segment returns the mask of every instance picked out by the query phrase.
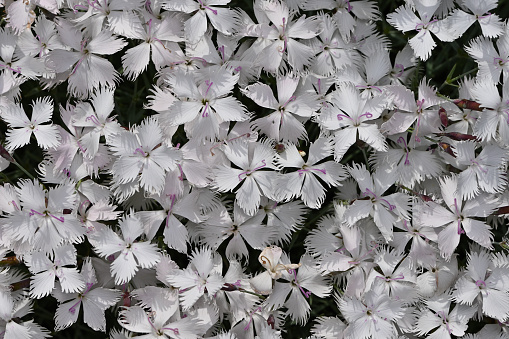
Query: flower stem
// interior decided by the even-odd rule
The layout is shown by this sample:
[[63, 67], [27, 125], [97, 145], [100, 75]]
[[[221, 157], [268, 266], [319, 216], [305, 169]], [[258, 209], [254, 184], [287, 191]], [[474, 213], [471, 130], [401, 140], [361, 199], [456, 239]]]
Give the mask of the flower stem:
[[20, 164], [19, 164], [15, 159], [13, 163], [21, 170], [31, 179], [33, 180], [36, 178], [31, 174]]
[[239, 288], [238, 291], [249, 294], [257, 296], [261, 298], [266, 299], [267, 297], [265, 296], [254, 292], [248, 291], [242, 288]]
[[[438, 91], [439, 91], [447, 85], [450, 85], [457, 80], [465, 76], [475, 72], [478, 71], [478, 67], [475, 67], [475, 68], [471, 70], [461, 74], [451, 79], [446, 80], [439, 88]], [[438, 96], [438, 93], [437, 94]]]

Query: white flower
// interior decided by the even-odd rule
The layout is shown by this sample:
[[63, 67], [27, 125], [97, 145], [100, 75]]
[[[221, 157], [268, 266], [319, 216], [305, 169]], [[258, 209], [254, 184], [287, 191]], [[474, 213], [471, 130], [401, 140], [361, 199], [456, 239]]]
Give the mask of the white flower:
[[207, 18], [208, 18], [216, 30], [226, 35], [232, 35], [239, 21], [237, 12], [231, 9], [222, 7], [215, 7], [218, 5], [227, 5], [231, 0], [199, 0], [195, 1], [191, 0], [184, 1], [180, 0], [165, 0], [163, 7], [168, 10], [173, 11], [179, 11], [190, 14], [194, 12], [196, 13], [184, 23], [184, 29], [186, 40], [191, 44], [196, 44], [203, 36], [206, 32], [208, 27]]
[[85, 282], [85, 287], [80, 291], [76, 293], [67, 293], [60, 291], [60, 288], [53, 290], [53, 296], [58, 300], [59, 304], [55, 314], [55, 330], [62, 330], [72, 325], [77, 321], [81, 306], [83, 303], [83, 319], [86, 324], [96, 331], [106, 331], [106, 320], [104, 314], [105, 310], [111, 306], [115, 305], [120, 298], [120, 291], [95, 286], [97, 281], [94, 269], [89, 258], [82, 264], [81, 275]]
[[509, 144], [509, 81], [505, 81], [502, 90], [502, 96], [501, 98], [497, 87], [489, 78], [482, 78], [477, 81], [472, 90], [472, 94], [474, 98], [484, 110], [480, 114], [474, 126], [474, 135], [479, 137], [483, 142], [490, 142], [494, 139], [499, 140], [504, 144]]
[[[2, 51], [0, 54], [0, 66], [11, 76], [15, 76], [19, 75], [31, 79], [35, 79], [45, 73], [45, 67], [43, 61], [31, 55], [27, 55], [19, 50], [20, 45], [22, 45], [24, 41], [20, 37], [16, 36], [12, 30], [8, 28], [0, 28], [0, 39], [2, 42]], [[25, 6], [23, 1], [13, 1], [9, 7], [10, 9], [15, 4], [20, 4], [21, 6], [20, 10], [17, 14], [17, 17], [21, 17], [27, 13], [23, 10]]]
[[334, 153], [335, 160], [339, 162], [350, 147], [357, 141], [357, 137], [378, 151], [387, 151], [387, 144], [384, 137], [376, 124], [368, 123], [368, 121], [379, 118], [385, 107], [385, 96], [379, 96], [372, 98], [363, 98], [356, 87], [352, 83], [344, 82], [336, 86], [339, 88], [334, 92], [331, 100], [332, 104], [322, 109], [322, 112], [318, 118], [322, 126], [329, 130], [334, 131], [335, 152]]
[[192, 253], [191, 261], [186, 269], [182, 270], [174, 270], [168, 275], [167, 280], [174, 286], [179, 288], [179, 297], [184, 310], [190, 309], [206, 292], [208, 296], [212, 296], [224, 285], [224, 279], [221, 275], [221, 258], [209, 248], [202, 248]]
[[50, 168], [52, 168], [53, 175], [58, 176], [64, 173], [68, 176], [72, 175], [76, 181], [82, 179], [87, 175], [93, 177], [99, 175], [99, 170], [104, 168], [111, 160], [111, 156], [106, 147], [101, 143], [98, 144], [98, 150], [94, 157], [90, 158], [84, 155], [87, 150], [83, 146], [80, 141], [86, 129], [75, 127], [72, 122], [75, 106], [71, 105], [67, 103], [66, 107], [60, 106], [59, 109], [61, 117], [67, 130], [60, 126], [57, 127], [61, 137], [61, 143], [56, 147], [48, 150], [48, 154], [51, 161]]
[[[135, 1], [107, 0], [99, 2], [91, 2], [83, 1], [71, 3], [74, 5], [72, 9], [75, 15], [73, 21], [77, 23], [79, 27], [82, 27], [94, 36], [101, 32], [106, 26], [116, 34], [122, 35], [131, 38], [137, 37], [138, 30], [141, 19], [134, 10], [139, 10], [143, 3], [139, 0]], [[147, 3], [146, 8], [149, 12], [151, 9]], [[87, 12], [79, 12], [84, 9]], [[70, 2], [69, 7], [72, 7]]]
[[149, 242], [139, 242], [135, 241], [143, 234], [143, 226], [137, 217], [131, 214], [120, 220], [119, 225], [122, 234], [122, 238], [110, 228], [106, 227], [98, 230], [95, 236], [95, 250], [100, 256], [107, 257], [115, 255], [117, 256], [111, 264], [111, 272], [115, 279], [116, 284], [123, 284], [129, 282], [134, 276], [139, 269], [139, 267], [144, 268], [151, 268], [159, 261], [159, 257], [156, 245]]
[[173, 175], [167, 173], [165, 187], [161, 194], [151, 196], [164, 208], [163, 210], [141, 211], [137, 213], [144, 226], [145, 232], [148, 239], [153, 239], [160, 228], [162, 221], [165, 221], [163, 234], [165, 243], [171, 248], [183, 253], [187, 252], [189, 237], [188, 231], [182, 222], [177, 216], [183, 217], [195, 223], [201, 223], [203, 217], [201, 212], [195, 208], [199, 203], [199, 191], [195, 190], [189, 193], [189, 187], [185, 185], [185, 190], [179, 193], [175, 189], [180, 181]]
[[317, 209], [321, 206], [325, 199], [326, 195], [326, 189], [318, 179], [320, 179], [330, 187], [336, 187], [341, 185], [340, 181], [346, 178], [346, 172], [341, 164], [331, 161], [322, 162], [324, 159], [332, 154], [332, 150], [333, 144], [331, 138], [320, 138], [310, 144], [308, 160], [304, 161], [296, 146], [292, 144], [286, 146], [284, 151], [278, 158], [278, 163], [284, 168], [298, 168], [298, 170], [290, 173], [286, 173], [277, 178], [276, 184], [277, 188], [275, 194], [278, 200], [288, 200], [301, 197], [306, 206]]
[[[443, 172], [443, 166], [439, 157], [431, 151], [426, 149], [428, 146], [416, 144], [408, 140], [408, 136], [404, 134], [400, 136], [397, 135], [393, 138], [388, 138], [397, 141], [390, 143], [391, 148], [388, 149], [387, 152], [375, 152], [370, 159], [377, 169], [377, 171], [392, 172], [397, 172], [397, 182], [402, 185], [409, 188], [413, 188], [417, 183], [422, 182], [425, 178], [436, 177]], [[418, 146], [415, 148], [410, 145]]]
[[151, 58], [157, 70], [170, 63], [172, 59], [171, 51], [178, 48], [174, 42], [178, 42], [183, 40], [181, 23], [179, 18], [174, 16], [169, 16], [160, 21], [150, 18], [147, 23], [142, 24], [139, 20], [130, 26], [134, 26], [132, 38], [141, 39], [142, 41], [134, 47], [128, 49], [122, 57], [122, 64], [125, 70], [125, 74], [129, 80], [135, 80], [147, 67]]
[[45, 191], [39, 181], [21, 180], [16, 191], [21, 202], [21, 207], [16, 207], [17, 211], [9, 217], [9, 223], [5, 225], [5, 229], [14, 240], [20, 240], [31, 246], [34, 250], [42, 250], [49, 253], [63, 243], [79, 243], [83, 241], [84, 229], [73, 213], [68, 214], [64, 213], [64, 209], [71, 210], [75, 209], [76, 195], [73, 185], [65, 184]]
[[261, 142], [247, 142], [241, 139], [237, 139], [229, 143], [223, 150], [226, 156], [237, 168], [220, 165], [213, 169], [213, 173], [215, 177], [215, 181], [213, 186], [221, 192], [231, 191], [241, 183], [243, 183], [236, 192], [235, 202], [249, 215], [254, 215], [259, 208], [261, 194], [271, 198], [274, 188], [272, 182], [277, 172], [271, 171], [265, 171], [262, 169], [267, 169], [274, 170], [278, 168], [275, 162], [275, 153], [269, 141]]
[[492, 195], [482, 194], [464, 202], [458, 190], [458, 179], [455, 175], [451, 177], [445, 177], [440, 181], [440, 185], [443, 199], [448, 208], [444, 208], [436, 203], [430, 202], [426, 204], [417, 205], [414, 214], [415, 222], [422, 225], [432, 227], [439, 227], [445, 224], [445, 228], [438, 234], [438, 243], [441, 254], [445, 259], [450, 258], [460, 241], [460, 235], [465, 233], [472, 240], [484, 247], [488, 248], [492, 248], [492, 243], [493, 235], [490, 231], [491, 227], [482, 221], [471, 218], [474, 217], [486, 217], [492, 213], [497, 207], [495, 198]]
[[243, 273], [244, 269], [240, 263], [236, 261], [229, 261], [229, 267], [224, 277], [225, 285], [216, 293], [215, 298], [217, 306], [219, 307], [220, 313], [224, 313], [228, 314], [231, 323], [234, 324], [246, 318], [246, 313], [249, 310], [255, 309], [255, 304], [259, 303], [260, 299], [258, 296], [249, 293], [245, 293], [245, 291], [251, 291], [249, 282], [246, 278], [246, 274]]
[[494, 266], [492, 262], [494, 258], [486, 251], [480, 248], [479, 250], [468, 254], [468, 258], [467, 269], [464, 275], [460, 277], [456, 283], [452, 296], [455, 301], [464, 304], [471, 305], [475, 300], [482, 304], [482, 313], [503, 322], [509, 318], [509, 281], [509, 267], [505, 266], [499, 267]]
[[288, 61], [288, 63], [294, 71], [299, 72], [303, 71], [305, 67], [311, 65], [315, 52], [311, 47], [296, 40], [297, 39], [309, 39], [318, 35], [321, 31], [320, 22], [316, 17], [307, 18], [301, 15], [297, 20], [293, 20], [293, 15], [285, 2], [277, 0], [263, 0], [259, 2], [259, 7], [264, 16], [272, 23], [266, 37], [267, 39], [266, 46], [260, 54], [260, 60], [263, 60], [263, 69], [269, 72], [274, 73], [286, 68], [282, 62], [285, 56]]
[[367, 21], [375, 21], [379, 18], [379, 14], [376, 2], [363, 0], [359, 1], [353, 0], [324, 0], [320, 1], [312, 0], [303, 0], [298, 6], [307, 11], [317, 11], [325, 9], [330, 10], [333, 14], [334, 23], [342, 37], [346, 41], [350, 40], [350, 36], [358, 24], [355, 18]]
[[422, 60], [427, 60], [431, 55], [432, 50], [437, 46], [431, 35], [431, 32], [443, 41], [453, 41], [455, 37], [446, 28], [445, 22], [435, 19], [434, 14], [441, 2], [439, 1], [432, 2], [431, 5], [423, 0], [413, 0], [415, 8], [419, 14], [417, 18], [409, 4], [398, 7], [394, 13], [390, 13], [387, 17], [387, 21], [397, 29], [403, 32], [415, 30], [419, 33], [409, 40], [410, 45], [414, 51], [414, 54]]
[[1, 116], [4, 121], [8, 123], [10, 128], [7, 132], [7, 147], [11, 150], [27, 145], [30, 141], [31, 134], [35, 135], [39, 147], [46, 149], [58, 146], [60, 143], [60, 135], [56, 127], [52, 123], [43, 125], [43, 123], [50, 122], [53, 111], [53, 103], [50, 97], [45, 97], [34, 101], [32, 107], [32, 117], [29, 119], [21, 106], [13, 103], [10, 103], [5, 110], [2, 110]]
[[361, 193], [361, 197], [353, 202], [346, 211], [344, 217], [348, 225], [353, 225], [358, 221], [366, 217], [371, 216], [374, 222], [379, 229], [386, 240], [391, 240], [393, 236], [393, 226], [397, 220], [398, 216], [408, 219], [409, 199], [407, 195], [398, 192], [388, 195], [383, 195], [390, 187], [394, 183], [395, 177], [394, 173], [389, 173], [378, 170], [372, 176], [364, 165], [353, 164], [355, 166], [349, 169], [351, 175], [358, 183]]
[[316, 110], [320, 107], [317, 94], [297, 90], [299, 83], [300, 77], [291, 75], [277, 77], [277, 81], [278, 99], [275, 98], [271, 89], [267, 84], [256, 83], [246, 87], [242, 92], [248, 97], [261, 107], [268, 108], [275, 111], [264, 117], [255, 120], [254, 125], [263, 133], [269, 137], [278, 141], [286, 141], [297, 142], [301, 139], [307, 139], [307, 133], [304, 127], [303, 123], [309, 119]]
[[39, 299], [50, 294], [55, 285], [55, 279], [58, 278], [63, 291], [69, 293], [74, 293], [83, 289], [85, 285], [82, 277], [75, 267], [64, 267], [67, 266], [73, 266], [77, 265], [76, 250], [73, 245], [64, 245], [54, 249], [54, 256], [52, 262], [44, 252], [34, 252], [28, 255], [25, 259], [27, 265], [30, 271], [34, 275], [31, 280], [30, 285], [30, 293], [31, 297]]
[[47, 58], [47, 62], [48, 67], [58, 74], [65, 74], [68, 78], [68, 91], [78, 97], [87, 97], [93, 89], [97, 89], [101, 86], [114, 87], [119, 78], [118, 74], [111, 62], [97, 55], [110, 55], [115, 53], [122, 49], [127, 43], [123, 39], [117, 38], [107, 29], [102, 30], [97, 36], [89, 37], [85, 35], [66, 21], [60, 18], [57, 24], [57, 29], [62, 40], [72, 50], [60, 49], [55, 49], [49, 52]]
[[477, 76], [480, 79], [486, 79], [486, 80], [496, 84], [500, 81], [500, 75], [503, 74], [504, 84], [509, 74], [509, 64], [508, 60], [509, 56], [509, 37], [507, 33], [509, 29], [506, 24], [504, 34], [493, 44], [492, 40], [484, 37], [480, 37], [473, 39], [465, 49], [470, 56], [477, 62], [479, 69]]
[[245, 121], [249, 119], [250, 115], [242, 104], [230, 94], [239, 79], [239, 72], [232, 72], [226, 66], [197, 76], [192, 73], [186, 74], [182, 72], [177, 72], [171, 75], [168, 82], [174, 94], [179, 100], [174, 101], [168, 110], [160, 115], [161, 123], [168, 124], [172, 126], [184, 125], [187, 135], [199, 139], [214, 139], [220, 136], [220, 123], [235, 121]]
[[[278, 309], [284, 305], [288, 310], [286, 313], [292, 320], [301, 325], [305, 324], [309, 318], [311, 308], [307, 300], [313, 294], [320, 298], [326, 298], [330, 293], [332, 288], [329, 283], [327, 278], [322, 276], [319, 271], [315, 266], [311, 257], [304, 255], [298, 265], [292, 264], [286, 264], [286, 272], [279, 271], [284, 274], [282, 278], [289, 281], [289, 283], [275, 281], [274, 288], [264, 303], [270, 309]], [[283, 261], [289, 262], [288, 258], [284, 257]], [[298, 272], [295, 267], [298, 266]]]
[[261, 249], [269, 244], [274, 232], [269, 226], [265, 226], [262, 222], [265, 216], [263, 213], [258, 213], [253, 216], [246, 215], [235, 202], [233, 214], [235, 218], [232, 220], [226, 208], [223, 206], [210, 212], [208, 218], [204, 221], [203, 226], [198, 226], [197, 233], [202, 239], [203, 243], [216, 249], [227, 239], [233, 235], [228, 244], [225, 250], [226, 257], [230, 260], [237, 258], [242, 259], [244, 258], [249, 259], [249, 251], [246, 243], [250, 245], [253, 249]]
[[[322, 23], [323, 30], [317, 37], [310, 40], [310, 43], [317, 53], [315, 60], [310, 66], [311, 70], [321, 76], [329, 76], [333, 74], [343, 67], [359, 63], [361, 60], [360, 53], [350, 44], [345, 42], [341, 36], [333, 19], [327, 14], [318, 16]], [[337, 11], [334, 15], [335, 18], [341, 11]]]
[[91, 95], [91, 103], [85, 102], [78, 103], [75, 108], [75, 116], [73, 116], [73, 126], [85, 129], [80, 139], [81, 147], [85, 149], [85, 155], [90, 158], [94, 158], [99, 151], [100, 139], [101, 135], [105, 137], [106, 143], [110, 143], [113, 135], [119, 133], [121, 130], [120, 124], [115, 120], [115, 116], [108, 117], [112, 112], [114, 108], [114, 102], [113, 100], [114, 90], [106, 88], [100, 88]]
[[460, 9], [456, 9], [447, 19], [449, 22], [449, 31], [455, 36], [459, 37], [473, 24], [477, 21], [480, 25], [482, 30], [483, 37], [495, 38], [502, 34], [504, 29], [503, 22], [499, 16], [489, 12], [496, 8], [498, 0], [488, 0], [484, 1], [470, 0], [464, 0], [462, 3], [463, 8], [468, 10], [473, 13], [466, 12]]
[[434, 228], [416, 224], [412, 224], [406, 220], [403, 220], [395, 224], [398, 227], [406, 231], [407, 232], [394, 232], [394, 238], [390, 245], [393, 246], [400, 251], [404, 251], [409, 242], [411, 241], [411, 246], [408, 252], [408, 259], [412, 262], [411, 267], [434, 265], [437, 260], [437, 251], [431, 242], [437, 242], [437, 234]]
[[345, 290], [345, 296], [359, 297], [364, 293], [366, 282], [366, 277], [375, 265], [372, 261], [375, 252], [380, 245], [374, 241], [368, 242], [363, 234], [361, 234], [361, 230], [357, 226], [350, 227], [343, 225], [340, 227], [342, 239], [344, 243], [344, 247], [338, 249], [324, 254], [320, 262], [320, 268], [323, 274], [335, 272], [347, 272], [347, 282]]
[[348, 325], [344, 333], [345, 338], [360, 339], [374, 338], [387, 339], [392, 338], [397, 334], [395, 323], [404, 316], [405, 311], [400, 301], [393, 300], [383, 291], [382, 282], [377, 280], [372, 288], [364, 294], [363, 298], [354, 298], [346, 296], [342, 298], [337, 295], [335, 297], [341, 312], [347, 321]]
[[438, 97], [435, 89], [427, 84], [427, 80], [425, 78], [420, 81], [418, 92], [418, 100], [415, 100], [414, 93], [410, 90], [401, 85], [387, 86], [387, 90], [391, 94], [393, 103], [396, 109], [388, 121], [382, 124], [381, 129], [383, 133], [392, 134], [404, 133], [409, 128], [416, 122], [414, 129], [413, 135], [416, 142], [420, 142], [419, 136], [426, 135], [429, 129], [433, 132], [439, 132], [439, 119], [437, 111], [434, 106], [441, 104], [444, 100]]
[[385, 291], [390, 297], [400, 301], [406, 305], [414, 304], [418, 298], [417, 290], [415, 285], [416, 279], [416, 273], [410, 265], [410, 261], [406, 259], [404, 252], [399, 252], [395, 250], [390, 250], [386, 248], [381, 250], [376, 256], [374, 262], [378, 267], [370, 271], [366, 281], [366, 290], [369, 290], [374, 283], [380, 283], [376, 280], [380, 280]]
[[417, 323], [414, 330], [418, 331], [418, 335], [426, 335], [435, 328], [434, 332], [426, 337], [430, 339], [450, 339], [451, 335], [458, 336], [464, 335], [467, 328], [468, 321], [476, 310], [462, 305], [457, 305], [450, 311], [451, 300], [449, 294], [442, 294], [442, 295], [425, 300], [426, 307], [418, 312], [417, 313]]
[[[40, 16], [36, 19], [36, 23], [32, 30], [25, 30], [20, 36], [18, 42], [18, 47], [27, 55], [43, 57], [45, 55], [51, 50], [56, 48], [65, 49], [65, 47], [59, 39], [56, 33], [56, 26], [54, 22], [49, 20], [44, 16]], [[43, 74], [43, 76], [47, 76], [50, 74]]]
[[10, 292], [0, 292], [0, 338], [6, 339], [46, 338], [50, 337], [49, 331], [39, 325], [32, 320], [24, 321], [20, 318], [24, 317], [27, 313], [32, 313], [33, 302], [30, 298], [23, 296], [15, 296]]
[[[118, 157], [111, 169], [114, 179], [119, 185], [132, 183], [133, 185], [137, 186], [138, 181], [145, 190], [151, 193], [159, 193], [164, 188], [165, 178], [165, 173], [177, 167], [176, 161], [181, 157], [181, 152], [176, 149], [167, 147], [163, 142], [163, 138], [161, 129], [157, 121], [154, 117], [149, 117], [144, 120], [139, 127], [132, 128], [130, 131], [123, 131], [112, 136], [111, 141], [111, 148], [114, 154]], [[134, 192], [127, 194], [127, 196], [134, 194]]]
[[426, 271], [418, 276], [416, 282], [419, 290], [419, 294], [426, 298], [443, 294], [447, 290], [451, 288], [457, 277], [458, 273], [458, 262], [456, 256], [452, 256], [448, 261], [438, 256], [436, 262], [432, 264], [425, 264], [424, 267]]
[[503, 191], [507, 183], [504, 167], [507, 159], [508, 151], [496, 145], [488, 145], [484, 146], [480, 153], [476, 156], [476, 143], [467, 141], [465, 142], [459, 142], [454, 145], [456, 167], [462, 170], [458, 177], [458, 185], [463, 199], [472, 199], [481, 190], [488, 193], [499, 193]]
[[259, 261], [266, 270], [265, 271], [250, 279], [250, 284], [254, 290], [262, 294], [270, 294], [273, 287], [273, 280], [276, 280], [282, 277], [284, 271], [299, 268], [302, 264], [284, 264], [280, 263], [281, 256], [283, 252], [281, 248], [276, 246], [265, 247], [258, 257]]
[[179, 318], [171, 317], [175, 312], [168, 313], [167, 310], [161, 311], [146, 312], [142, 307], [138, 306], [126, 307], [121, 311], [119, 321], [121, 326], [132, 332], [143, 333], [141, 337], [149, 339], [174, 338], [178, 339], [183, 338], [198, 338], [198, 334], [203, 331], [199, 325], [200, 319], [197, 317], [188, 316], [184, 318]]

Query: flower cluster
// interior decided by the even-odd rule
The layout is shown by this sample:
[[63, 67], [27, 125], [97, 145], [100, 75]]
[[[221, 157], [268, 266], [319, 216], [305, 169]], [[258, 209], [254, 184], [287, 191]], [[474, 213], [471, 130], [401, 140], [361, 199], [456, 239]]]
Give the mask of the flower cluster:
[[[47, 1], [13, 0], [0, 3], [7, 15], [0, 25], [0, 117], [2, 134], [0, 155], [0, 338], [46, 338], [83, 325], [114, 338], [268, 338], [296, 337], [295, 327], [310, 327], [309, 338], [382, 339], [423, 338], [509, 338], [509, 245], [507, 241], [509, 133], [509, 24], [496, 14], [498, 1], [409, 0], [384, 15], [375, 0], [254, 0], [252, 9], [229, 7], [230, 0], [87, 0]], [[473, 37], [461, 47], [477, 66], [475, 77], [449, 75], [441, 87], [422, 74], [423, 65], [433, 58], [438, 43], [460, 45], [469, 34]], [[146, 83], [142, 121], [131, 121], [119, 107], [119, 82]], [[54, 326], [42, 321], [37, 313], [47, 305], [53, 305]], [[403, 39], [401, 47], [380, 32], [381, 23]], [[23, 98], [32, 87], [36, 96], [27, 110]], [[53, 95], [55, 88], [66, 89], [67, 99]], [[38, 158], [38, 163], [23, 167], [24, 159]], [[446, 85], [458, 87], [446, 95], [441, 90]]]

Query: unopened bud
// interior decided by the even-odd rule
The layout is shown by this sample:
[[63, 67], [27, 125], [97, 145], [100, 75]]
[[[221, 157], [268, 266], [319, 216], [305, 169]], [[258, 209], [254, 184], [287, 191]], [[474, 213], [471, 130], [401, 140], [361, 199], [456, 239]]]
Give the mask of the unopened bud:
[[501, 207], [496, 211], [495, 210], [494, 214], [497, 215], [509, 214], [509, 206], [505, 206]]
[[439, 142], [439, 145], [445, 152], [454, 157], [456, 157], [454, 153], [450, 144], [443, 142]]
[[446, 133], [436, 133], [437, 136], [440, 136], [447, 137], [453, 140], [458, 141], [473, 141], [477, 140], [477, 137], [469, 134], [465, 134], [457, 132], [448, 132]]
[[275, 327], [275, 318], [273, 314], [270, 314], [268, 318], [267, 319], [267, 323], [273, 330]]
[[423, 194], [419, 194], [419, 196], [423, 201], [428, 202], [433, 201], [433, 199], [432, 198], [428, 196]]
[[481, 111], [484, 109], [480, 107], [481, 104], [477, 102], [471, 100], [463, 99], [455, 99], [457, 100], [453, 100], [453, 103], [457, 105], [460, 108], [464, 109], [468, 109], [477, 111]]
[[20, 264], [20, 263], [19, 259], [15, 256], [9, 256], [7, 257], [6, 257], [2, 260], [0, 260], [0, 267], [7, 266], [15, 266]]
[[12, 163], [16, 162], [15, 161], [14, 159], [4, 147], [0, 143], [0, 156]]
[[285, 147], [284, 144], [276, 144], [274, 148], [275, 148], [275, 150], [277, 153], [281, 153], [285, 151]]
[[239, 288], [235, 285], [230, 283], [225, 283], [221, 289], [221, 290], [226, 291], [237, 291], [238, 289]]
[[441, 106], [438, 112], [441, 122], [441, 124], [445, 127], [449, 126], [448, 125], [448, 119], [446, 110], [442, 107]]

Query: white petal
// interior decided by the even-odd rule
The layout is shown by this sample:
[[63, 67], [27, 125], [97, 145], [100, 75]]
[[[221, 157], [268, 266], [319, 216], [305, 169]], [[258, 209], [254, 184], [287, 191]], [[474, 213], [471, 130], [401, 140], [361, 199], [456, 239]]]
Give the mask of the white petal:
[[229, 260], [233, 260], [237, 258], [241, 259], [245, 258], [249, 258], [249, 252], [245, 243], [239, 233], [234, 233], [233, 237], [232, 238], [229, 242], [226, 248], [225, 252], [226, 256]]
[[111, 265], [111, 272], [115, 279], [115, 283], [119, 285], [126, 283], [132, 279], [138, 270], [137, 265], [132, 252], [131, 251], [127, 251], [121, 254], [115, 259]]
[[417, 35], [409, 40], [409, 43], [413, 50], [415, 55], [424, 61], [428, 59], [431, 55], [432, 50], [437, 46], [433, 39], [429, 30], [423, 28]]
[[501, 291], [493, 289], [488, 289], [483, 295], [483, 303], [482, 307], [483, 313], [502, 322], [504, 322], [509, 316], [509, 294], [505, 291]]
[[205, 9], [207, 15], [213, 26], [220, 32], [226, 35], [230, 35], [233, 34], [239, 20], [238, 17], [237, 12], [228, 8], [214, 7], [214, 12], [210, 11], [212, 10]]
[[207, 17], [204, 10], [198, 10], [190, 19], [185, 22], [184, 27], [185, 34], [186, 38], [191, 44], [195, 44], [202, 38], [205, 33], [207, 29]]
[[141, 174], [140, 181], [141, 186], [148, 192], [153, 192], [157, 193], [161, 192], [164, 187], [165, 179], [164, 175], [165, 173], [164, 169], [160, 167], [157, 163], [150, 159], [145, 159], [145, 162], [143, 170]]
[[28, 128], [18, 128], [14, 129], [9, 129], [7, 132], [7, 147], [12, 150], [13, 150], [26, 145], [30, 142], [30, 138], [32, 134], [32, 131]]
[[98, 54], [103, 54], [110, 55], [115, 53], [121, 50], [127, 43], [123, 39], [114, 37], [109, 30], [102, 30], [97, 36], [93, 38], [87, 46], [87, 48], [91, 53]]
[[8, 339], [6, 338], [21, 339], [30, 339], [32, 338], [32, 334], [30, 332], [29, 328], [18, 323], [14, 321], [10, 321], [6, 323], [5, 327], [5, 331], [3, 334], [3, 338]]
[[344, 217], [348, 225], [353, 226], [358, 220], [368, 217], [373, 208], [373, 203], [369, 200], [356, 200], [349, 206], [344, 215]]
[[50, 294], [51, 290], [54, 288], [55, 280], [55, 273], [53, 270], [42, 272], [37, 274], [32, 278], [30, 286], [30, 295], [35, 298], [39, 299]]
[[277, 72], [281, 64], [284, 52], [285, 45], [283, 40], [279, 39], [267, 46], [260, 54], [260, 60], [263, 60], [263, 69], [268, 72], [273, 73]]
[[459, 243], [460, 238], [460, 234], [458, 234], [458, 227], [456, 222], [453, 222], [440, 232], [438, 236], [438, 243], [441, 255], [446, 259], [449, 259], [454, 252]]
[[416, 25], [421, 21], [414, 13], [410, 6], [406, 5], [407, 6], [401, 6], [397, 8], [395, 13], [390, 13], [387, 17], [387, 21], [397, 29], [403, 32], [414, 30], [416, 29]]
[[304, 182], [302, 188], [302, 200], [308, 207], [316, 209], [320, 208], [326, 196], [325, 189], [314, 175], [306, 172], [304, 175]]
[[379, 151], [387, 151], [388, 147], [387, 142], [386, 144], [385, 138], [380, 132], [377, 125], [371, 124], [362, 124], [357, 128], [359, 135], [359, 139], [364, 141], [368, 144], [375, 149]]
[[215, 101], [211, 106], [217, 113], [221, 117], [222, 121], [244, 121], [250, 118], [246, 111], [243, 105], [237, 100], [233, 97], [229, 96], [230, 97], [220, 98], [215, 100]]
[[164, 237], [164, 241], [169, 247], [178, 251], [182, 253], [187, 253], [188, 232], [185, 226], [174, 216], [170, 214], [168, 224], [165, 228], [163, 233]]
[[261, 193], [255, 181], [252, 177], [247, 177], [243, 184], [237, 191], [235, 200], [242, 209], [249, 215], [254, 215], [258, 209], [260, 204], [260, 197]]
[[335, 133], [334, 142], [335, 142], [334, 157], [335, 161], [339, 162], [350, 147], [356, 142], [357, 138], [357, 128], [345, 128]]
[[137, 178], [143, 164], [140, 157], [128, 156], [122, 156], [114, 163], [112, 167], [112, 171], [114, 178], [120, 182], [120, 183], [124, 183], [132, 181]]
[[245, 95], [254, 101], [260, 106], [267, 108], [273, 109], [277, 109], [278, 105], [278, 102], [274, 96], [272, 90], [268, 85], [260, 83], [256, 83], [247, 87], [241, 92]]
[[333, 99], [334, 106], [338, 107], [341, 110], [352, 118], [356, 118], [360, 114], [359, 112], [364, 104], [363, 100], [360, 97], [358, 89], [354, 87], [354, 85], [350, 83], [342, 83], [334, 94]]
[[462, 225], [468, 237], [476, 242], [482, 246], [488, 248], [492, 248], [493, 235], [491, 231], [489, 226], [484, 223], [484, 222], [468, 218], [463, 218]]
[[261, 294], [262, 294], [266, 295], [271, 293], [273, 281], [268, 271], [264, 271], [263, 273], [257, 275], [249, 280], [250, 284], [253, 289], [254, 290]]
[[495, 38], [502, 34], [504, 30], [504, 26], [503, 22], [500, 17], [496, 14], [491, 14], [478, 20], [482, 30], [483, 36], [491, 38]]
[[59, 279], [62, 290], [67, 293], [72, 293], [79, 292], [83, 290], [85, 286], [85, 284], [81, 275], [76, 268], [61, 267], [60, 271]]
[[52, 148], [58, 146], [60, 143], [60, 135], [58, 130], [56, 126], [50, 125], [38, 125], [34, 130], [34, 134], [37, 140], [38, 146], [44, 149]]
[[126, 51], [126, 52], [122, 57], [122, 65], [124, 69], [124, 72], [131, 81], [135, 79], [145, 70], [148, 65], [150, 56], [150, 46], [147, 42], [143, 42], [138, 45]]
[[159, 254], [157, 250], [157, 246], [148, 242], [136, 242], [131, 245], [131, 249], [138, 263], [141, 268], [150, 268], [154, 266], [159, 260]]
[[50, 97], [44, 97], [34, 101], [32, 114], [31, 121], [35, 124], [39, 124], [50, 121], [53, 111], [53, 103]]
[[84, 314], [83, 318], [85, 323], [93, 329], [92, 330], [105, 332], [106, 328], [106, 322], [105, 318], [104, 313], [96, 304], [90, 301], [85, 298], [82, 302], [83, 304]]
[[215, 186], [218, 190], [222, 192], [231, 191], [240, 184], [240, 182], [244, 179], [244, 175], [240, 174], [245, 171], [225, 166], [221, 166], [213, 170], [213, 173], [215, 177]]
[[190, 101], [176, 101], [170, 108], [170, 112], [163, 115], [165, 121], [174, 126], [182, 125], [182, 124], [190, 122], [199, 117], [200, 111], [204, 109], [204, 105], [198, 102]]

